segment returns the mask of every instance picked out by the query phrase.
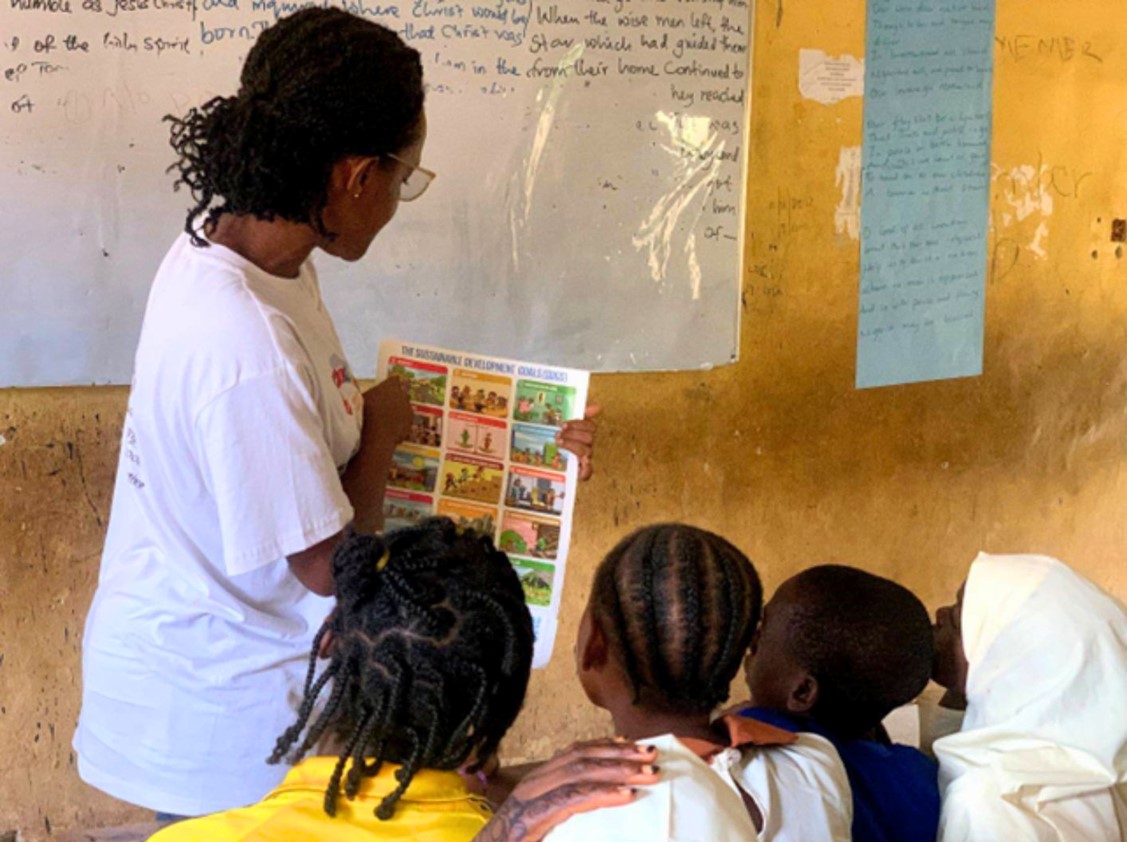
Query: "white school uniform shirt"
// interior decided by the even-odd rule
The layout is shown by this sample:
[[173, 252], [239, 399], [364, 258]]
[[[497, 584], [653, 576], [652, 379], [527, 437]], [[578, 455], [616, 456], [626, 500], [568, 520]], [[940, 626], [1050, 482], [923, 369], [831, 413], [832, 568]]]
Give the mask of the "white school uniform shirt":
[[690, 748], [670, 734], [644, 741], [657, 748], [661, 779], [659, 783], [639, 788], [638, 796], [628, 804], [575, 815], [548, 833], [544, 842], [703, 842], [756, 842], [758, 836], [742, 797], [728, 779], [718, 774]]
[[[707, 840], [728, 838], [725, 834], [735, 832], [737, 838], [779, 842], [849, 842], [852, 838], [852, 796], [847, 774], [836, 748], [825, 738], [809, 733], [793, 734], [750, 718], [728, 715], [720, 720], [729, 732], [727, 746], [668, 736], [653, 742], [659, 749], [662, 784], [642, 790], [649, 803], [605, 815], [603, 810], [568, 831], [578, 840], [585, 824], [590, 839]], [[758, 835], [747, 836], [745, 797], [753, 800], [764, 821]], [[698, 778], [706, 764], [722, 784], [720, 788]], [[735, 802], [729, 793], [738, 794]]]
[[161, 812], [196, 816], [256, 802], [281, 782], [286, 769], [265, 763], [279, 734], [294, 720], [312, 640], [332, 603], [311, 593], [291, 574], [285, 558], [341, 531], [354, 516], [338, 475], [359, 446], [363, 404], [308, 261], [295, 279], [271, 276], [222, 246], [195, 247], [185, 233], [172, 246], [153, 283], [141, 333], [101, 571], [83, 642], [83, 701], [75, 742], [81, 778], [116, 798]]
[[969, 666], [967, 685], [968, 706], [961, 732], [935, 742], [943, 801], [940, 829], [940, 842], [1110, 842], [1127, 839], [1127, 611], [1113, 598], [1057, 560], [1043, 556], [996, 556], [980, 554], [972, 565], [965, 589], [961, 622], [964, 649]]
[[852, 838], [853, 802], [848, 777], [836, 748], [827, 739], [815, 734], [802, 732], [795, 735], [796, 741], [787, 745], [754, 746], [737, 753], [726, 751], [712, 760], [714, 770], [729, 777], [756, 803], [763, 820], [763, 826], [759, 833], [760, 842], [849, 842]]

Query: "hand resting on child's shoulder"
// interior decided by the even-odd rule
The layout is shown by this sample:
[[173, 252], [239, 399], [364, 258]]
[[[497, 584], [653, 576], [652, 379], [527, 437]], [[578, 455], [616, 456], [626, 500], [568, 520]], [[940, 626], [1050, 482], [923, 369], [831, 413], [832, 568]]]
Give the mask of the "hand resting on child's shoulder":
[[502, 804], [493, 818], [477, 836], [474, 842], [539, 842], [550, 830], [577, 814], [628, 803], [635, 798], [635, 786], [655, 784], [659, 780], [655, 749], [615, 739], [575, 744], [527, 775], [513, 790], [509, 798]]

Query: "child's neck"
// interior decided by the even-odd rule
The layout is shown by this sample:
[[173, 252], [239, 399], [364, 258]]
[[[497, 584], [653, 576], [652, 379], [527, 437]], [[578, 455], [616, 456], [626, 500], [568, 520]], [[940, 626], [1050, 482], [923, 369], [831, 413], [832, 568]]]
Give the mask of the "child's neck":
[[630, 740], [642, 740], [666, 734], [672, 734], [676, 737], [692, 738], [723, 743], [723, 733], [712, 725], [708, 714], [697, 715], [653, 710], [629, 704], [611, 709], [616, 734]]

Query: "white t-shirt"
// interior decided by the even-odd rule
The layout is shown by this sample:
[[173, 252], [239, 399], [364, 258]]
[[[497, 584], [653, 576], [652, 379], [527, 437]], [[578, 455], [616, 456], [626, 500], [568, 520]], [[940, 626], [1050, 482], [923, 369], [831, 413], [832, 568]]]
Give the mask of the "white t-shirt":
[[307, 591], [290, 572], [285, 558], [339, 532], [354, 516], [338, 475], [359, 446], [363, 403], [308, 261], [295, 279], [271, 276], [224, 247], [197, 248], [182, 234], [165, 258], [153, 283], [142, 329], [98, 587], [87, 620], [83, 649], [83, 707], [74, 741], [81, 778], [117, 798], [161, 812], [197, 815], [255, 803], [281, 781], [286, 768], [265, 764], [277, 737], [294, 719], [312, 639], [333, 604]]
[[[625, 805], [575, 815], [548, 833], [544, 842], [683, 842], [755, 842], [758, 836], [742, 797], [726, 776], [718, 774], [689, 748], [670, 734], [644, 741], [657, 748], [661, 779], [659, 783], [641, 788], [635, 800]], [[738, 753], [734, 748], [724, 751]]]

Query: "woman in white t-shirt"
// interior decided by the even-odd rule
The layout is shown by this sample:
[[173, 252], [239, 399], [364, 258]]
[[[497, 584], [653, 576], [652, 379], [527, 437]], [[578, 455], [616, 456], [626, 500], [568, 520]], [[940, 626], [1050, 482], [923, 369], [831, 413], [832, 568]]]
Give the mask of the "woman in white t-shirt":
[[[331, 554], [344, 529], [378, 530], [391, 452], [410, 431], [411, 413], [405, 389], [392, 380], [361, 394], [349, 368], [309, 259], [315, 248], [349, 261], [360, 259], [401, 202], [418, 198], [435, 175], [419, 166], [426, 132], [421, 58], [392, 31], [337, 9], [304, 9], [263, 32], [246, 59], [237, 96], [216, 98], [171, 124], [179, 181], [190, 189], [196, 204], [154, 279], [138, 347], [107, 540], [83, 644], [83, 704], [75, 742], [81, 778], [115, 797], [165, 814], [198, 815], [253, 803], [278, 784], [286, 770], [265, 764], [275, 738], [294, 717], [290, 701], [301, 699], [304, 662], [315, 633], [332, 607]], [[580, 456], [581, 476], [590, 473], [591, 422], [579, 421], [564, 430], [562, 443]]]

